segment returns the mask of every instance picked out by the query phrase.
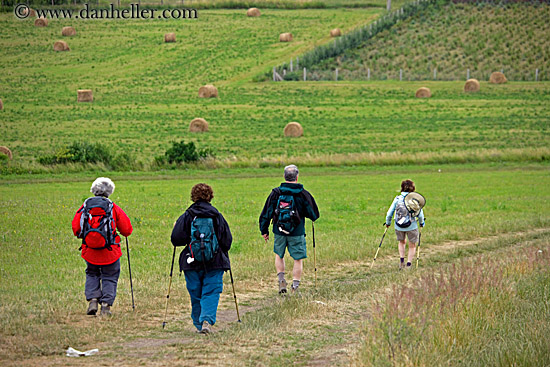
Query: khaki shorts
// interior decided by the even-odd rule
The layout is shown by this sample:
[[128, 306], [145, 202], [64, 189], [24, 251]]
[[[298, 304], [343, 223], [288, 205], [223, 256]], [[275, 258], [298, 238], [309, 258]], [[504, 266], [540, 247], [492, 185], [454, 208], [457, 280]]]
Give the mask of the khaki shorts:
[[403, 231], [395, 230], [398, 242], [399, 241], [404, 241], [406, 236], [408, 237], [409, 243], [414, 243], [414, 244], [418, 243], [419, 236], [419, 232], [418, 228], [410, 231]]

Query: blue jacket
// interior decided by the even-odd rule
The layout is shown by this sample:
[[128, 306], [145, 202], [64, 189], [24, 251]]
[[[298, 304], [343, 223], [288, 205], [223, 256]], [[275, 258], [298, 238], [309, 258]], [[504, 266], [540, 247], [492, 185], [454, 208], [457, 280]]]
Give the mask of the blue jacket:
[[[414, 230], [418, 228], [418, 221], [422, 227], [425, 223], [424, 217], [423, 210], [421, 209], [418, 217], [413, 220], [410, 226], [405, 228], [398, 227], [395, 223], [395, 229], [401, 231], [405, 232]], [[405, 197], [409, 192], [401, 192], [401, 195], [396, 196], [387, 213], [386, 218], [386, 223], [388, 226], [392, 224], [391, 223], [398, 201]]]

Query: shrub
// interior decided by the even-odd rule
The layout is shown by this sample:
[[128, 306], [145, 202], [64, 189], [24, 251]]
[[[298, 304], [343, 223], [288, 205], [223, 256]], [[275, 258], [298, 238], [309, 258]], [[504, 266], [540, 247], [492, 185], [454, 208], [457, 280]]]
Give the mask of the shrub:
[[53, 154], [44, 156], [38, 158], [39, 163], [52, 165], [53, 164], [76, 163], [103, 163], [110, 164], [112, 158], [112, 154], [107, 147], [99, 143], [77, 142], [73, 142], [71, 145], [62, 147]]
[[212, 150], [208, 149], [197, 150], [194, 142], [186, 143], [183, 140], [179, 142], [172, 142], [172, 146], [168, 148], [163, 156], [159, 156], [155, 158], [155, 162], [159, 165], [163, 165], [167, 163], [172, 164], [176, 164], [196, 162], [200, 159], [204, 159], [209, 156], [213, 156]]

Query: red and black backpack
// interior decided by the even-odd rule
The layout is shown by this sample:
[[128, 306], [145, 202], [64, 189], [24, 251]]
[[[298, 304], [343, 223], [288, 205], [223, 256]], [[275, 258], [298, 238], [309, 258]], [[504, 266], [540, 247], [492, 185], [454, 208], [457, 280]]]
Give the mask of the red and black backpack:
[[83, 240], [82, 244], [90, 248], [98, 250], [105, 249], [112, 250], [111, 246], [120, 244], [115, 242], [116, 238], [116, 225], [113, 216], [113, 205], [112, 201], [105, 197], [97, 196], [86, 199], [82, 207], [78, 212], [81, 212], [80, 225], [81, 230], [78, 237]]

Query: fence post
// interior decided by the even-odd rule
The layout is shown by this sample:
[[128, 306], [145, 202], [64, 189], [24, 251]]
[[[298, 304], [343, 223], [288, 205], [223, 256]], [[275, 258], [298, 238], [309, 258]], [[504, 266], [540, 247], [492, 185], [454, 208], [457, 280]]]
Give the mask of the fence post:
[[400, 68], [399, 76], [399, 80], [402, 81], [402, 74], [403, 70], [401, 69]]
[[371, 72], [370, 68], [369, 67], [368, 70], [367, 77], [370, 82]]
[[290, 62], [290, 72], [293, 72], [293, 61], [291, 57]]
[[304, 66], [303, 71], [303, 80], [306, 81], [306, 72], [307, 74], [306, 69]]
[[335, 71], [335, 80], [338, 81], [338, 68], [336, 68]]
[[467, 80], [471, 79], [470, 78], [470, 70], [468, 67], [467, 72]]
[[390, 11], [391, 7], [391, 0], [387, 0], [387, 11]]
[[273, 67], [273, 81], [276, 81], [276, 67]]
[[434, 74], [433, 79], [436, 80], [437, 76], [437, 70], [435, 67], [434, 69], [433, 76]]
[[296, 60], [296, 69], [299, 70], [299, 57], [297, 57]]
[[535, 75], [535, 81], [538, 81], [539, 70], [537, 67]]
[[283, 76], [287, 75], [286, 74], [286, 69], [283, 69]]

